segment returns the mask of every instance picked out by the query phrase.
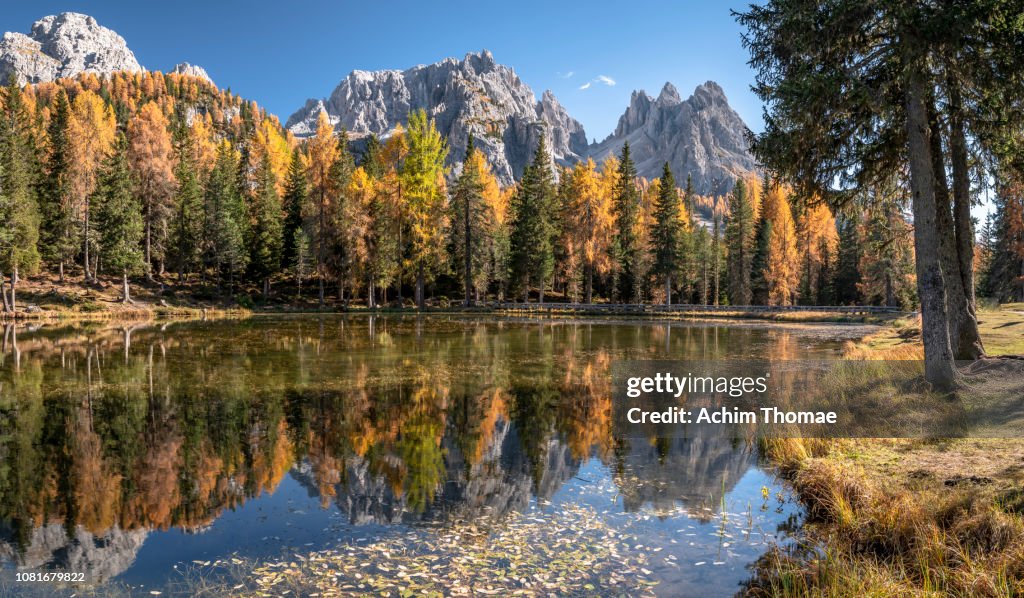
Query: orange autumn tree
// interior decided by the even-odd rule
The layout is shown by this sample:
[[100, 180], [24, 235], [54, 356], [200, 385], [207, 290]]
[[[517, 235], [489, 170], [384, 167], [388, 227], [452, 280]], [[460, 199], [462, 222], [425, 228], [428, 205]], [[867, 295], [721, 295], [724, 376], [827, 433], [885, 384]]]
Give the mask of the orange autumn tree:
[[617, 160], [610, 158], [602, 166], [600, 172], [592, 159], [577, 164], [570, 170], [563, 171], [561, 188], [562, 216], [563, 274], [575, 296], [578, 278], [582, 276], [584, 302], [592, 303], [594, 277], [608, 273], [611, 266], [610, 244], [613, 237], [614, 218], [612, 197], [617, 177]]
[[822, 201], [812, 201], [805, 206], [797, 221], [797, 248], [801, 263], [800, 299], [806, 304], [821, 304], [818, 289], [822, 288], [822, 278], [829, 275], [828, 269], [834, 260], [838, 243], [838, 236], [835, 219], [830, 209]]
[[767, 261], [764, 274], [768, 289], [768, 301], [770, 305], [792, 305], [796, 298], [800, 276], [796, 232], [788, 199], [790, 191], [785, 185], [773, 185], [763, 196], [761, 208], [763, 220], [771, 223], [768, 245]]
[[139, 112], [128, 124], [129, 147], [128, 154], [138, 193], [142, 201], [145, 231], [144, 236], [144, 256], [147, 278], [152, 279], [154, 262], [158, 263], [158, 270], [162, 275], [164, 268], [167, 222], [172, 194], [175, 188], [174, 165], [174, 155], [168, 120], [156, 103], [151, 102], [144, 105]]
[[377, 196], [377, 182], [361, 165], [354, 170], [349, 180], [345, 194], [346, 198], [343, 208], [343, 217], [347, 225], [347, 230], [339, 231], [347, 259], [347, 268], [343, 274], [345, 283], [355, 290], [362, 280], [370, 289], [374, 285], [368, 280], [372, 275], [373, 254], [377, 249], [374, 243], [372, 214]]
[[116, 121], [110, 105], [104, 102], [101, 97], [91, 91], [82, 91], [73, 99], [69, 123], [69, 151], [71, 158], [70, 184], [72, 197], [81, 233], [85, 279], [91, 280], [94, 270], [91, 260], [97, 255], [91, 249], [95, 242], [95, 234], [91, 220], [92, 214], [91, 197], [96, 188], [100, 166], [112, 148], [116, 135]]
[[325, 301], [325, 282], [330, 217], [334, 193], [331, 169], [338, 156], [338, 144], [334, 129], [326, 113], [320, 112], [315, 135], [307, 141], [306, 152], [306, 170], [309, 180], [310, 204], [314, 213], [309, 215], [309, 220], [312, 224], [312, 241], [314, 249], [319, 288], [319, 302], [322, 307]]

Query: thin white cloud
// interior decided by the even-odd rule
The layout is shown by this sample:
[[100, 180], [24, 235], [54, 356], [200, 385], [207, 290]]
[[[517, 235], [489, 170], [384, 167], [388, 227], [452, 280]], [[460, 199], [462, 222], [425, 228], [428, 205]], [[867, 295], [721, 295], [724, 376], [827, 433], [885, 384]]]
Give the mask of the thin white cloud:
[[593, 84], [597, 83], [605, 85], [610, 87], [616, 85], [616, 81], [612, 78], [606, 75], [600, 75], [595, 78], [585, 83], [577, 88], [580, 90], [586, 90], [592, 87]]
[[575, 74], [575, 72], [570, 70], [566, 73], [556, 73], [558, 76], [564, 79], [568, 79], [572, 78]]

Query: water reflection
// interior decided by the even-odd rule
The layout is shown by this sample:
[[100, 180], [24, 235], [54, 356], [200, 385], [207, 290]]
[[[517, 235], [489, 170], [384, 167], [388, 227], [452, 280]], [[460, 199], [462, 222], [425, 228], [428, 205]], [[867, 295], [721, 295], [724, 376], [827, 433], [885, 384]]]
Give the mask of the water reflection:
[[5, 327], [0, 362], [0, 560], [30, 568], [47, 566], [88, 572], [99, 582], [127, 570], [151, 531], [174, 528], [198, 534], [226, 511], [276, 489], [289, 474], [328, 508], [338, 508], [351, 524], [438, 524], [523, 510], [535, 499], [549, 499], [592, 459], [610, 471], [627, 512], [649, 506], [665, 514], [678, 507], [708, 507], [710, 512], [756, 460], [749, 446], [727, 438], [616, 440], [611, 427], [610, 367], [613, 360], [645, 358], [800, 357], [836, 349], [835, 333], [825, 339], [817, 330], [697, 325], [624, 325], [611, 323], [490, 321], [454, 318], [337, 317], [125, 326]]

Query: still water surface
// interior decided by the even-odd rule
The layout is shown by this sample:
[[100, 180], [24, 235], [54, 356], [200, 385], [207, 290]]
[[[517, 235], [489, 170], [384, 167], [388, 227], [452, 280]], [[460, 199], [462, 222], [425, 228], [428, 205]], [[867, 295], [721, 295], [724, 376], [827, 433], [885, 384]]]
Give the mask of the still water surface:
[[[494, 535], [523, 533], [527, 543], [573, 541], [598, 528], [611, 541], [616, 559], [637, 564], [636, 573], [658, 595], [729, 595], [739, 590], [752, 562], [799, 524], [800, 513], [779, 481], [759, 466], [756, 448], [745, 442], [710, 435], [692, 439], [616, 438], [611, 426], [610, 364], [623, 359], [787, 359], [835, 357], [844, 341], [865, 334], [864, 327], [616, 321], [549, 321], [462, 317], [340, 316], [120, 325], [108, 324], [5, 328], [0, 361], [0, 562], [1, 590], [18, 594], [32, 588], [11, 582], [15, 571], [63, 570], [84, 573], [91, 587], [173, 592], [183, 577], [231, 559], [264, 561], [375, 542], [415, 542], [424, 546], [454, 529]], [[438, 543], [436, 551], [454, 553], [452, 543]], [[595, 565], [594, 584], [609, 580]], [[629, 577], [617, 561], [608, 568]], [[495, 566], [516, 566], [499, 558]]]

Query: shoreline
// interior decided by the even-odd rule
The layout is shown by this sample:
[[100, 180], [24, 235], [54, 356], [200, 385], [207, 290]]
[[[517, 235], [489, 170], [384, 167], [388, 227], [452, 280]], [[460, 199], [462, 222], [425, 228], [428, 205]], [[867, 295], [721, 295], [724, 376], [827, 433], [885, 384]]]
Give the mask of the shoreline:
[[410, 308], [372, 308], [361, 307], [314, 309], [274, 309], [144, 305], [137, 305], [129, 307], [91, 311], [35, 309], [9, 313], [0, 312], [0, 323], [63, 321], [137, 321], [182, 318], [186, 319], [239, 318], [262, 316], [338, 316], [403, 315], [414, 316], [461, 315], [496, 316], [520, 319], [545, 319], [612, 320], [646, 322], [701, 321], [735, 322], [740, 321], [786, 324], [825, 323], [844, 325], [885, 325], [906, 316], [900, 313], [874, 315], [823, 310], [810, 311], [802, 309], [789, 311], [784, 309], [746, 311], [742, 310], [712, 311], [685, 308], [678, 311], [585, 310], [563, 307], [558, 304], [530, 304], [530, 308], [523, 309], [499, 307], [430, 307], [424, 309]]

